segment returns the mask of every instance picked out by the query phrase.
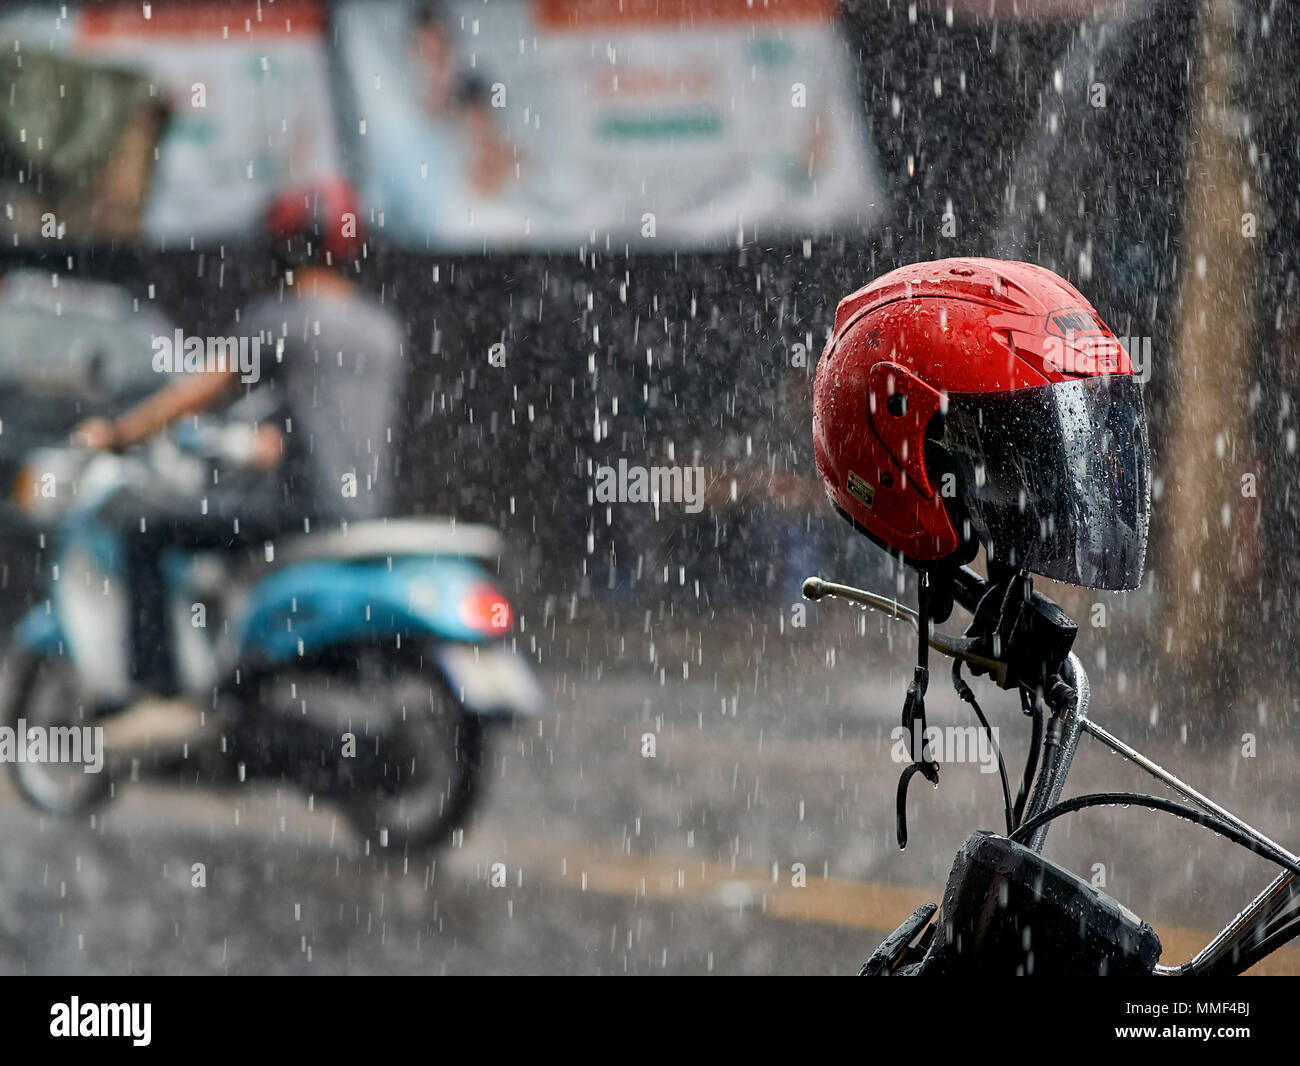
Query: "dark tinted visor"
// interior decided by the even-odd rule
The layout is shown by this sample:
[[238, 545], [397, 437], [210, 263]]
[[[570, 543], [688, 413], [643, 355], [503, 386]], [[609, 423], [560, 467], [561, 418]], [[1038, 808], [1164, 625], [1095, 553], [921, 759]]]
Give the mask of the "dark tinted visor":
[[973, 530], [993, 557], [1045, 577], [1087, 587], [1116, 590], [1139, 587], [1146, 549], [1149, 509], [1149, 456], [1146, 426], [1138, 384], [1131, 376], [1086, 378], [1007, 392], [951, 395], [936, 458], [955, 475], [958, 496]]

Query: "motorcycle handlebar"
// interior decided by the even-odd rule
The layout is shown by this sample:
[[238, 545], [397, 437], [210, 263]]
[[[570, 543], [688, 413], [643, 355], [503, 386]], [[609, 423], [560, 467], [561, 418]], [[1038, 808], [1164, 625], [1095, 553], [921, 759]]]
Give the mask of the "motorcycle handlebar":
[[[258, 427], [248, 424], [213, 420], [181, 424], [164, 436], [120, 452], [94, 450], [72, 445], [39, 448], [30, 453], [10, 488], [10, 501], [37, 526], [57, 525], [73, 509], [97, 506], [115, 490], [133, 486], [150, 497], [191, 493], [207, 481], [202, 469], [203, 462], [225, 463], [235, 467], [257, 467], [262, 464], [258, 452]], [[88, 497], [81, 491], [92, 485]]]
[[973, 615], [980, 601], [988, 588], [988, 582], [968, 566], [962, 566], [956, 570], [953, 585], [954, 597], [959, 604]]
[[239, 466], [249, 466], [256, 465], [258, 427], [250, 424], [217, 422], [204, 422], [177, 426], [171, 433], [171, 439], [179, 450], [202, 458], [230, 463]]
[[[815, 602], [827, 596], [845, 599], [871, 609], [881, 611], [907, 623], [919, 633], [919, 618], [916, 611], [902, 604], [896, 599], [813, 576], [806, 579], [801, 587], [804, 597]], [[971, 647], [973, 642], [966, 638], [954, 637], [933, 630], [928, 637], [929, 646], [942, 654], [990, 670], [1000, 680], [1006, 669], [1007, 664], [975, 654]], [[962, 605], [972, 611], [986, 584], [975, 572], [963, 567], [955, 585], [955, 596]]]

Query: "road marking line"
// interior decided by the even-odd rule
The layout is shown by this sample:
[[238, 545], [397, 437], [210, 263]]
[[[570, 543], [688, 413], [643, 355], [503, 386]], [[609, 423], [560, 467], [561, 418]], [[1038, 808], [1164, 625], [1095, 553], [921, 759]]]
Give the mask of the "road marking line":
[[[808, 877], [805, 888], [793, 887], [790, 870], [779, 871], [780, 880], [773, 881], [771, 869], [705, 862], [676, 855], [616, 851], [573, 842], [530, 838], [502, 838], [498, 857], [528, 863], [525, 880], [530, 872], [553, 886], [617, 897], [752, 909], [773, 918], [887, 932], [894, 929], [920, 905], [940, 899], [941, 891], [841, 878]], [[1213, 933], [1162, 924], [1156, 928], [1163, 947], [1162, 959], [1168, 966], [1190, 958], [1211, 940]], [[1300, 974], [1300, 947], [1284, 947], [1247, 972], [1254, 975]], [[476, 855], [485, 850], [478, 840], [471, 848]]]

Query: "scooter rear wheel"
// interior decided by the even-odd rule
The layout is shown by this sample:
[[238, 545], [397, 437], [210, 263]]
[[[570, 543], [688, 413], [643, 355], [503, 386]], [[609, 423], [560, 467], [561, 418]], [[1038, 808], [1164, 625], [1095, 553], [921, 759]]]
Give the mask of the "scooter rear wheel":
[[[383, 848], [425, 850], [447, 845], [464, 828], [479, 790], [486, 747], [485, 729], [477, 717], [466, 712], [444, 682], [418, 655], [395, 655], [372, 647], [341, 649], [307, 669], [273, 674], [261, 685], [254, 715], [246, 729], [263, 764], [310, 791], [329, 796], [343, 811], [359, 835]], [[268, 740], [273, 722], [284, 728], [277, 743]]]
[[415, 764], [415, 772], [396, 790], [355, 791], [344, 805], [349, 819], [360, 837], [376, 840], [386, 848], [413, 851], [431, 850], [449, 845], [466, 826], [472, 809], [482, 790], [481, 770], [486, 752], [485, 731], [479, 719], [461, 711], [453, 742], [454, 770], [449, 778], [423, 778], [419, 771], [419, 755], [405, 765]]

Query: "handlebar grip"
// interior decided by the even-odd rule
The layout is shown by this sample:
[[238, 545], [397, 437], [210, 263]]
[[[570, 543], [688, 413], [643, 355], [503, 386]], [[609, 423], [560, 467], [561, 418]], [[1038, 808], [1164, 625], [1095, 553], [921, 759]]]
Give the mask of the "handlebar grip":
[[954, 597], [961, 606], [970, 613], [974, 614], [980, 600], [988, 589], [988, 582], [968, 566], [962, 566], [955, 572], [953, 584]]

